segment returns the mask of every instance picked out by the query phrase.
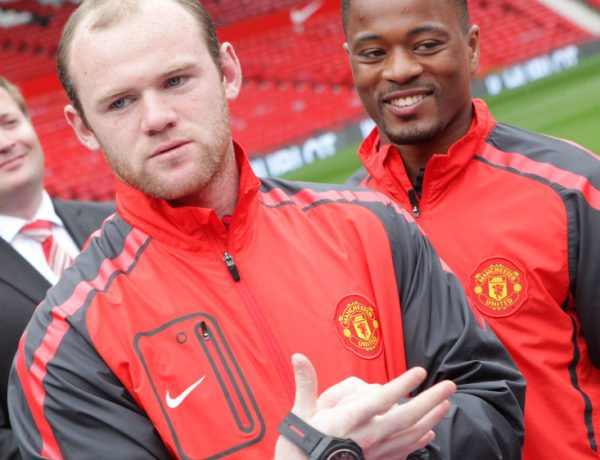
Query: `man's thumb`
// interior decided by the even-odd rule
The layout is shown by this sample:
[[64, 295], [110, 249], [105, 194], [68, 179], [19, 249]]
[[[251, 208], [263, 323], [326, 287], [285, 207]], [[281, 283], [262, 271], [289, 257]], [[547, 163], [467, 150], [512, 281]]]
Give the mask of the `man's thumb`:
[[291, 411], [298, 416], [306, 420], [312, 416], [316, 410], [317, 392], [317, 376], [314, 367], [308, 358], [301, 354], [297, 353], [292, 356], [292, 365], [294, 370], [295, 384], [296, 388], [294, 405]]

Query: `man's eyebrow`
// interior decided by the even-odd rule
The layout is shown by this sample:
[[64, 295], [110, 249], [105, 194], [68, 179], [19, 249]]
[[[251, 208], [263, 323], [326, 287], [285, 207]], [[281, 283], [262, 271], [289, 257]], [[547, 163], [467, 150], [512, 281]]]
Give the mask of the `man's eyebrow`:
[[15, 117], [17, 114], [17, 112], [9, 111], [5, 112], [0, 112], [0, 119], [4, 119], [12, 117]]
[[[447, 35], [448, 33], [446, 29], [435, 25], [430, 24], [426, 24], [414, 28], [409, 31], [406, 35], [409, 37], [413, 37], [425, 33], [435, 33], [440, 34]], [[363, 43], [372, 41], [383, 40], [386, 38], [382, 35], [374, 33], [365, 33], [358, 36], [354, 41], [354, 43]]]
[[442, 27], [431, 24], [426, 24], [417, 27], [409, 31], [407, 35], [412, 36], [418, 35], [424, 33], [429, 33], [448, 34], [447, 29]]
[[100, 107], [107, 103], [108, 101], [119, 98], [122, 95], [127, 93], [128, 89], [124, 87], [123, 88], [119, 88], [106, 95], [99, 98], [95, 105], [98, 107]]
[[196, 67], [197, 65], [196, 63], [192, 62], [183, 62], [172, 65], [166, 71], [161, 74], [159, 78], [164, 78], [174, 73], [190, 70]]

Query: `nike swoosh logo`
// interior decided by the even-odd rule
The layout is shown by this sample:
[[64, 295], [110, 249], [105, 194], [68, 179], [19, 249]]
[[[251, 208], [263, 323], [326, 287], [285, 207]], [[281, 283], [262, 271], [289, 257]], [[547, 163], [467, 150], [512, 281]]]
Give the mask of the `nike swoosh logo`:
[[204, 379], [206, 377], [204, 376], [197, 381], [191, 385], [186, 389], [178, 396], [174, 398], [171, 397], [169, 391], [167, 391], [166, 396], [166, 402], [168, 407], [172, 409], [177, 408], [189, 395]]
[[302, 8], [292, 8], [290, 11], [290, 20], [295, 24], [300, 25], [307, 21], [310, 17], [316, 13], [323, 4], [323, 0], [315, 0]]

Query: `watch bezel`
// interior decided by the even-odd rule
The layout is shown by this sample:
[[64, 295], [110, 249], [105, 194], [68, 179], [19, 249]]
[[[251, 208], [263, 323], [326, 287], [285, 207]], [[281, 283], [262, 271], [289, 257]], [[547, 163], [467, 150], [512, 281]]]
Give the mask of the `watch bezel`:
[[345, 439], [329, 437], [331, 441], [324, 452], [319, 457], [315, 457], [315, 459], [324, 460], [336, 460], [335, 456], [341, 454], [351, 454], [352, 456], [350, 460], [360, 460], [364, 459], [360, 446], [350, 439]]

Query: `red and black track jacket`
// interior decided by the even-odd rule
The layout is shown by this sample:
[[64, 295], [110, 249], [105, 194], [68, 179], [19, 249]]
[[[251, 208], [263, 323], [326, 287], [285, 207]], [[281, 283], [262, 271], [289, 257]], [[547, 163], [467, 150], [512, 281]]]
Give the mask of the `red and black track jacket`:
[[459, 386], [452, 411], [438, 429], [437, 444], [430, 446], [431, 459], [520, 459], [524, 380], [491, 330], [480, 325], [469, 308], [458, 280], [446, 271], [413, 220], [382, 194], [340, 186], [297, 184], [271, 179], [261, 181], [254, 176], [242, 151], [237, 149], [241, 178], [239, 200], [228, 230], [212, 210], [188, 207], [175, 209], [121, 183], [117, 189], [117, 216], [109, 220], [38, 309], [22, 339], [11, 378], [11, 415], [15, 432], [26, 458], [78, 459], [215, 458], [263, 459], [272, 458], [278, 425], [292, 405], [295, 385], [289, 357], [295, 352], [305, 353], [316, 365], [320, 391], [350, 376], [383, 383], [418, 364], [430, 372], [424, 387], [448, 378]]
[[382, 191], [402, 205], [413, 209], [417, 222], [464, 285], [472, 301], [506, 346], [527, 380], [525, 420], [526, 432], [523, 460], [555, 459], [598, 459], [600, 434], [600, 257], [600, 160], [577, 145], [496, 122], [483, 101], [474, 100], [475, 118], [469, 132], [449, 149], [448, 155], [433, 155], [425, 169], [420, 200], [408, 178], [400, 154], [392, 145], [381, 145], [376, 129], [364, 142], [358, 153], [368, 172], [363, 168], [351, 181]]

